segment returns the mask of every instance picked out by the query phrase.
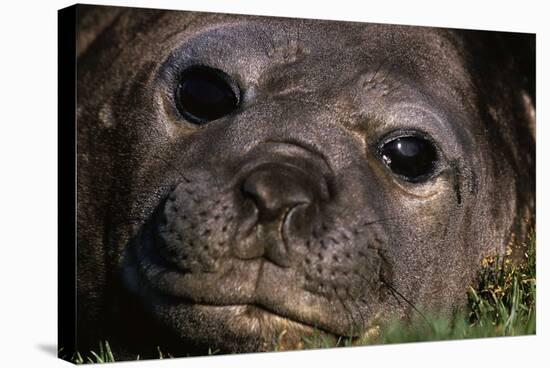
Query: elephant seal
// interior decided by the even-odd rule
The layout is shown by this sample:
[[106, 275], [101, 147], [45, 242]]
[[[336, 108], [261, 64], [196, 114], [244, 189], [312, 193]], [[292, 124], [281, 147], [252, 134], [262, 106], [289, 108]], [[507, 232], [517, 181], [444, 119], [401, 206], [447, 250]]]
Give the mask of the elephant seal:
[[175, 355], [206, 353], [209, 348], [227, 352], [258, 351], [283, 331], [290, 348], [301, 337], [315, 330], [334, 336], [357, 336], [381, 319], [409, 317], [417, 307], [448, 315], [465, 305], [467, 287], [473, 282], [482, 257], [491, 251], [501, 255], [512, 237], [521, 238], [534, 220], [535, 179], [533, 66], [519, 50], [533, 40], [528, 35], [374, 24], [169, 11], [79, 6], [79, 35], [77, 72], [78, 230], [78, 316], [79, 348], [103, 338], [133, 354], [156, 356], [156, 345]]

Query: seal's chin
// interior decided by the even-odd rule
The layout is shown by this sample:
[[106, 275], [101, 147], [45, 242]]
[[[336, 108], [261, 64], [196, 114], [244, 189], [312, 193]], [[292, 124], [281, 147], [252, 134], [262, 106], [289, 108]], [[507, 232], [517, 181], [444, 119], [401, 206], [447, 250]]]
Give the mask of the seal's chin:
[[[289, 350], [300, 349], [304, 347], [304, 342], [316, 338], [331, 339], [335, 341], [340, 337], [337, 335], [299, 321], [294, 320], [277, 314], [269, 310], [262, 306], [247, 304], [249, 305], [229, 305], [225, 306], [205, 305], [195, 305], [193, 309], [197, 312], [210, 315], [213, 320], [222, 321], [231, 321], [231, 325], [223, 327], [228, 328], [236, 338], [249, 341], [242, 346], [257, 345], [251, 350], [260, 351], [270, 351], [274, 349], [283, 350]], [[218, 346], [223, 347], [224, 343], [218, 343]]]
[[241, 352], [303, 349], [314, 341], [322, 341], [334, 345], [345, 339], [353, 343], [358, 340], [361, 336], [344, 336], [318, 328], [309, 324], [279, 315], [261, 306], [255, 305], [226, 305], [222, 306], [214, 305], [186, 304], [173, 305], [165, 304], [157, 304], [155, 311], [163, 324], [170, 329], [179, 329], [176, 333], [184, 340], [189, 336], [193, 336], [195, 342], [200, 342], [202, 346], [227, 352]]

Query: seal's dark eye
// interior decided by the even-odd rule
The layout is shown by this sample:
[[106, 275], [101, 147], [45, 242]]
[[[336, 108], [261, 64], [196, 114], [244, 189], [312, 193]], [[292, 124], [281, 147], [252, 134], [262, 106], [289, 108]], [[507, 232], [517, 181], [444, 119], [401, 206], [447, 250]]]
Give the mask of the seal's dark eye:
[[433, 173], [437, 159], [437, 151], [433, 144], [428, 140], [424, 138], [416, 136], [406, 136], [391, 140], [382, 145], [379, 152], [382, 159], [387, 166], [396, 174], [411, 182], [418, 182], [426, 179]]
[[238, 107], [240, 94], [238, 87], [229, 76], [220, 70], [202, 66], [195, 66], [187, 69], [183, 72], [176, 90], [176, 104], [181, 114], [187, 119], [196, 124], [203, 124], [220, 118], [230, 113]]

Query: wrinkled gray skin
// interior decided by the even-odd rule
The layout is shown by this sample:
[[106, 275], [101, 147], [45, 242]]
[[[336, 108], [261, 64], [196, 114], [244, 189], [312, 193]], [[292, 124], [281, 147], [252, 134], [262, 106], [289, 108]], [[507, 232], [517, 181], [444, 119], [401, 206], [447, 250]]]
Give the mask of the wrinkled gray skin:
[[[502, 253], [513, 235], [522, 238], [534, 218], [534, 109], [531, 97], [506, 49], [506, 34], [495, 37], [488, 33], [401, 26], [129, 9], [80, 7], [78, 53], [78, 307], [80, 348], [106, 338], [126, 352], [145, 354], [158, 344], [174, 354], [204, 353], [208, 347], [225, 351], [259, 351], [285, 328], [289, 347], [314, 327], [336, 336], [356, 336], [384, 318], [406, 318], [416, 313], [411, 305], [446, 315], [465, 305], [467, 286], [473, 283], [482, 257], [491, 252]], [[240, 88], [243, 100], [237, 111], [203, 126], [196, 126], [178, 114], [174, 94], [181, 71], [198, 63], [226, 71]], [[416, 185], [401, 179], [387, 168], [377, 153], [384, 138], [420, 131], [436, 144], [438, 157], [435, 176]]]

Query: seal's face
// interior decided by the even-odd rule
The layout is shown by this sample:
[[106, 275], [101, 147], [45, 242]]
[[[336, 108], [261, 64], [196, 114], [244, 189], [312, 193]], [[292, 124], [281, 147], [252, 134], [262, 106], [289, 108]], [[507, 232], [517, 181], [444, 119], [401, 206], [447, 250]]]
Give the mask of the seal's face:
[[505, 175], [509, 167], [495, 160], [494, 144], [475, 101], [479, 99], [458, 37], [440, 30], [379, 25], [208, 15], [193, 17], [186, 13], [170, 13], [133, 21], [154, 24], [131, 37], [121, 31], [124, 17], [95, 43], [108, 62], [86, 66], [86, 53], [80, 62], [79, 99], [86, 108], [79, 117], [101, 123], [108, 145], [109, 165], [113, 180], [109, 187], [107, 245], [115, 274], [122, 274], [123, 285], [166, 330], [194, 344], [233, 351], [257, 350], [284, 330], [290, 345], [314, 329], [340, 336], [357, 336], [381, 318], [410, 315], [412, 305], [444, 312], [461, 305], [481, 257], [488, 249], [503, 246], [513, 218], [513, 202], [488, 200], [491, 195], [512, 197], [514, 188], [495, 179], [495, 172]]

